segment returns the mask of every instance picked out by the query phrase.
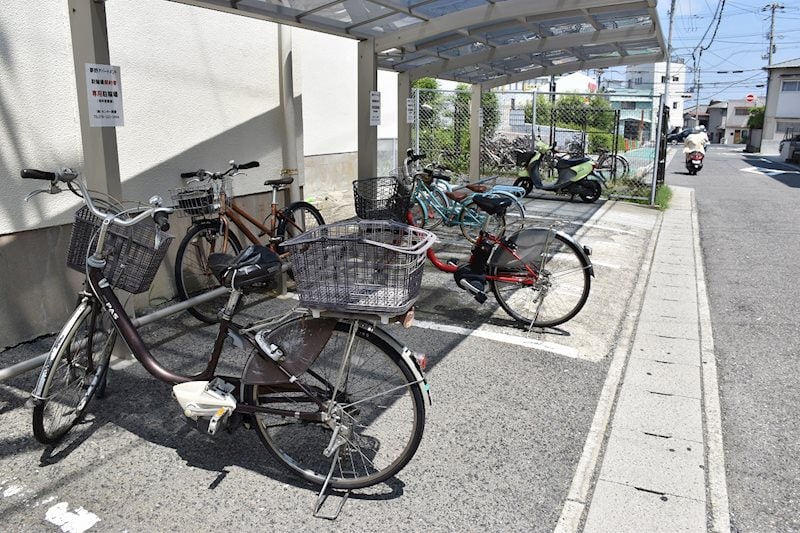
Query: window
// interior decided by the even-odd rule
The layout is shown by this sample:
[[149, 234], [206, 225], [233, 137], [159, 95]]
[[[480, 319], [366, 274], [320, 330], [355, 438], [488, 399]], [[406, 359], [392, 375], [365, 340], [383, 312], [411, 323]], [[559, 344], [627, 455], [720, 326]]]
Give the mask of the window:
[[665, 83], [666, 81], [666, 76], [662, 76], [661, 79], [661, 83]]
[[679, 81], [679, 77], [677, 76], [673, 76], [672, 79], [673, 82], [677, 82]]
[[621, 102], [621, 109], [624, 110], [632, 110], [636, 109], [636, 103], [631, 101], [625, 101]]
[[675, 109], [679, 108], [678, 107], [678, 102], [673, 102], [672, 104], [672, 108]]
[[748, 108], [735, 108], [735, 115], [738, 116], [749, 116], [750, 112], [749, 114], [750, 109]]
[[627, 88], [632, 88], [632, 80], [627, 80]]
[[641, 85], [642, 83], [642, 77], [637, 77], [636, 79], [635, 77], [634, 83], [637, 85]]
[[782, 85], [782, 92], [795, 92], [800, 91], [800, 81], [784, 81]]

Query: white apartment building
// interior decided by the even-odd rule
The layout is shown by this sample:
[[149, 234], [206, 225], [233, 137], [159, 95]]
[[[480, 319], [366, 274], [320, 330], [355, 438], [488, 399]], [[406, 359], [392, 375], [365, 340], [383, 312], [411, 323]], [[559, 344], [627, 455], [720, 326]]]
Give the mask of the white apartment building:
[[[626, 79], [627, 89], [651, 90], [654, 97], [660, 97], [664, 92], [666, 78], [667, 62], [629, 66], [626, 70]], [[670, 65], [670, 76], [669, 93], [666, 104], [670, 110], [669, 129], [683, 126], [684, 102], [684, 96], [686, 92], [686, 76], [688, 69], [682, 61], [673, 60]]]

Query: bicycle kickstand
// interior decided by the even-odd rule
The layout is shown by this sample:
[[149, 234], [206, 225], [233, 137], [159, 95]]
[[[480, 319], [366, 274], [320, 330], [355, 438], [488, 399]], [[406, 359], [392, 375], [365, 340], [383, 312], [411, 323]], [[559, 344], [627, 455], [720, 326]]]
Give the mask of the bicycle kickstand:
[[334, 469], [337, 463], [337, 458], [338, 454], [333, 454], [330, 470], [320, 491], [316, 502], [313, 517], [330, 520], [334, 520], [338, 518], [344, 505], [349, 497], [351, 490], [346, 490], [333, 514], [326, 515], [321, 513], [321, 510], [327, 499], [330, 494], [326, 493], [329, 482], [333, 474]]
[[327, 520], [336, 520], [339, 516], [345, 503], [350, 496], [350, 489], [346, 490], [334, 514], [329, 515], [325, 515], [320, 512], [327, 499], [330, 494], [326, 494], [328, 484], [333, 476], [333, 471], [336, 466], [337, 459], [339, 458], [339, 446], [343, 445], [345, 441], [339, 434], [340, 426], [336, 426], [331, 437], [331, 441], [322, 453], [327, 457], [331, 457], [331, 467], [317, 497], [317, 502], [314, 508], [314, 518], [323, 518]]

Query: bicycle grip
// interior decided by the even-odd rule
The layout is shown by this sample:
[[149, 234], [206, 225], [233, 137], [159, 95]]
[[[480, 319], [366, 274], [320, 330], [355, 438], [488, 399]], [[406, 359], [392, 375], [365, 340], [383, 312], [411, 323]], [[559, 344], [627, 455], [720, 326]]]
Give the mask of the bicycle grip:
[[258, 161], [250, 161], [252, 162], [242, 164], [237, 166], [240, 169], [248, 169], [258, 167], [261, 165]]
[[156, 224], [160, 230], [165, 232], [169, 230], [170, 226], [167, 213], [160, 211], [153, 214], [153, 219]]
[[192, 178], [198, 175], [201, 172], [198, 170], [194, 172], [181, 172], [181, 177], [184, 178]]
[[47, 172], [39, 170], [33, 169], [24, 169], [19, 173], [23, 179], [31, 179], [53, 181], [57, 178], [54, 172]]

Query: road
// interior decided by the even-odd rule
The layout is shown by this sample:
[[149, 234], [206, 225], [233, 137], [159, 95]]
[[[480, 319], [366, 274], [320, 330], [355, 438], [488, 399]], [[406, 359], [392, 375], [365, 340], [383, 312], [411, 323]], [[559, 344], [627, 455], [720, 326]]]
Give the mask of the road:
[[756, 155], [743, 153], [743, 146], [712, 145], [707, 155], [704, 169], [696, 176], [689, 176], [682, 167], [682, 158], [679, 152], [667, 168], [666, 183], [695, 188], [712, 321], [722, 406], [724, 447], [732, 529], [736, 531], [800, 531], [800, 419], [797, 414], [800, 403], [800, 328], [797, 317], [800, 306], [800, 291], [797, 287], [800, 229], [797, 216], [800, 199], [800, 168]]

